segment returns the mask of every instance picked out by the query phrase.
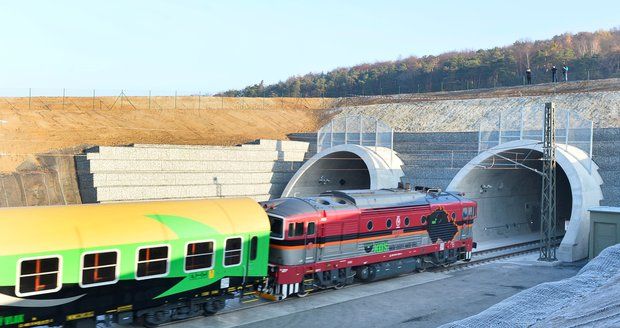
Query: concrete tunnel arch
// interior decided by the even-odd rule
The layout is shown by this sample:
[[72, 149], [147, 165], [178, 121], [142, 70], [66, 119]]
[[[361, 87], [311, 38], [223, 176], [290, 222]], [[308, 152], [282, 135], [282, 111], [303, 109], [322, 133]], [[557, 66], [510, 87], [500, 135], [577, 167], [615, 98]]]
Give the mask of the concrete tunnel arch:
[[[447, 189], [466, 193], [465, 196], [479, 202], [478, 224], [474, 224], [474, 237], [482, 243], [489, 245], [498, 245], [539, 239], [539, 222], [534, 222], [540, 205], [541, 177], [534, 172], [522, 167], [513, 167], [519, 169], [492, 169], [492, 165], [510, 166], [507, 161], [494, 162], [501, 156], [507, 157], [525, 154], [530, 157], [528, 167], [541, 170], [542, 143], [529, 140], [519, 140], [502, 144], [481, 153], [464, 166], [452, 180]], [[560, 145], [556, 148], [557, 172], [557, 206], [559, 235], [564, 229], [564, 220], [568, 219], [569, 223], [557, 252], [558, 259], [565, 262], [571, 262], [585, 258], [588, 254], [589, 220], [588, 208], [598, 205], [603, 198], [601, 188], [602, 180], [598, 172], [598, 167], [583, 150], [571, 146]]]
[[402, 168], [403, 162], [393, 150], [385, 147], [363, 146], [352, 144], [343, 144], [328, 148], [316, 154], [303, 164], [289, 182], [282, 193], [282, 197], [294, 197], [315, 196], [323, 192], [333, 190], [370, 189], [396, 188], [404, 175]]

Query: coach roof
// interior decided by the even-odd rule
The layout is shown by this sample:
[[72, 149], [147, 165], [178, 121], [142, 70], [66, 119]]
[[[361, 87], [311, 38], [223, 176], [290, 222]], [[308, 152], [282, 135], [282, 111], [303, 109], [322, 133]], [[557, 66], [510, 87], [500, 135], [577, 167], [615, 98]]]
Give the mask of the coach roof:
[[263, 232], [269, 232], [269, 224], [264, 210], [254, 200], [247, 198], [238, 199], [222, 199], [103, 204], [12, 208], [0, 209], [0, 229], [3, 233], [0, 239], [0, 256], [16, 254], [24, 254], [62, 250], [93, 248], [117, 245], [168, 241], [183, 238], [205, 238], [222, 235]]

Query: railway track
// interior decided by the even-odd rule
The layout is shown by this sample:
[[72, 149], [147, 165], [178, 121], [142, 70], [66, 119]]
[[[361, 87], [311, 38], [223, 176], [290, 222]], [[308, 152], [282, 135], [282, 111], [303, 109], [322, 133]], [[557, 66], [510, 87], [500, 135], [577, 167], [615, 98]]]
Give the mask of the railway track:
[[467, 262], [458, 262], [447, 267], [440, 267], [429, 270], [435, 272], [445, 272], [462, 270], [463, 269], [480, 265], [498, 260], [534, 252], [539, 250], [539, 241], [534, 241], [532, 242], [526, 242], [505, 246], [498, 247], [480, 251], [473, 252], [471, 261]]

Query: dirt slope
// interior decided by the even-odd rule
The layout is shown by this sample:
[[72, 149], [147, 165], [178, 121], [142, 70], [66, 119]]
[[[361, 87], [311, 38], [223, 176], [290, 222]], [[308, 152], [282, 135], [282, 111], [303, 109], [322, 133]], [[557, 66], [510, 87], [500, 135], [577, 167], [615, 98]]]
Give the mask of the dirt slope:
[[[285, 139], [288, 133], [310, 131], [316, 131], [319, 125], [317, 112], [322, 110], [310, 109], [218, 109], [204, 110], [168, 109], [164, 110], [130, 109], [81, 110], [77, 109], [32, 110], [24, 109], [0, 109], [0, 119], [7, 122], [0, 125], [0, 172], [12, 172], [20, 166], [27, 170], [37, 164], [34, 155], [40, 153], [83, 145], [118, 145], [134, 143], [200, 144], [231, 145], [250, 141], [258, 138]], [[81, 151], [79, 146], [75, 151]]]

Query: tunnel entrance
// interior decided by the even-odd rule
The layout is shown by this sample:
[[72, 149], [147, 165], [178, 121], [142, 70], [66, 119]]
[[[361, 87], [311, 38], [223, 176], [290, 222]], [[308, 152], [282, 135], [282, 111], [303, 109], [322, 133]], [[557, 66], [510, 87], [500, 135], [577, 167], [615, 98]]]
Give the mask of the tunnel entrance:
[[394, 151], [384, 147], [371, 147], [347, 144], [335, 146], [324, 150], [310, 158], [296, 173], [287, 185], [281, 197], [298, 197], [315, 196], [325, 191], [342, 190], [367, 189], [396, 188], [403, 174], [401, 167], [403, 164]]
[[[467, 197], [478, 202], [478, 218], [474, 228], [474, 233], [476, 240], [482, 248], [531, 241], [539, 239], [540, 221], [541, 191], [542, 177], [535, 171], [542, 171], [541, 152], [528, 149], [512, 149], [507, 151], [503, 151], [482, 161], [452, 188], [465, 193]], [[563, 169], [558, 166], [557, 173], [557, 225], [556, 235], [564, 235], [565, 221], [570, 219], [572, 207], [572, 196], [570, 183]], [[502, 157], [508, 158], [523, 165], [518, 165]]]
[[293, 192], [294, 196], [314, 196], [326, 191], [334, 190], [357, 189], [366, 189], [370, 188], [370, 177], [367, 165], [364, 162], [358, 155], [350, 152], [339, 151], [330, 154], [318, 160], [306, 170], [304, 175], [299, 178]]
[[[478, 218], [474, 225], [474, 239], [479, 245], [479, 250], [539, 240], [540, 236], [540, 215], [542, 180], [540, 173], [542, 169], [542, 151], [540, 143], [525, 140], [506, 143], [482, 152], [459, 171], [448, 186], [448, 190], [464, 192], [466, 197], [478, 201]], [[602, 198], [600, 186], [602, 181], [597, 172], [598, 168], [584, 152], [575, 147], [561, 145], [556, 148], [557, 169], [556, 174], [556, 196], [557, 212], [556, 236], [563, 236], [557, 254], [561, 261], [572, 262], [586, 257], [588, 248], [589, 220], [588, 207], [597, 206]]]

